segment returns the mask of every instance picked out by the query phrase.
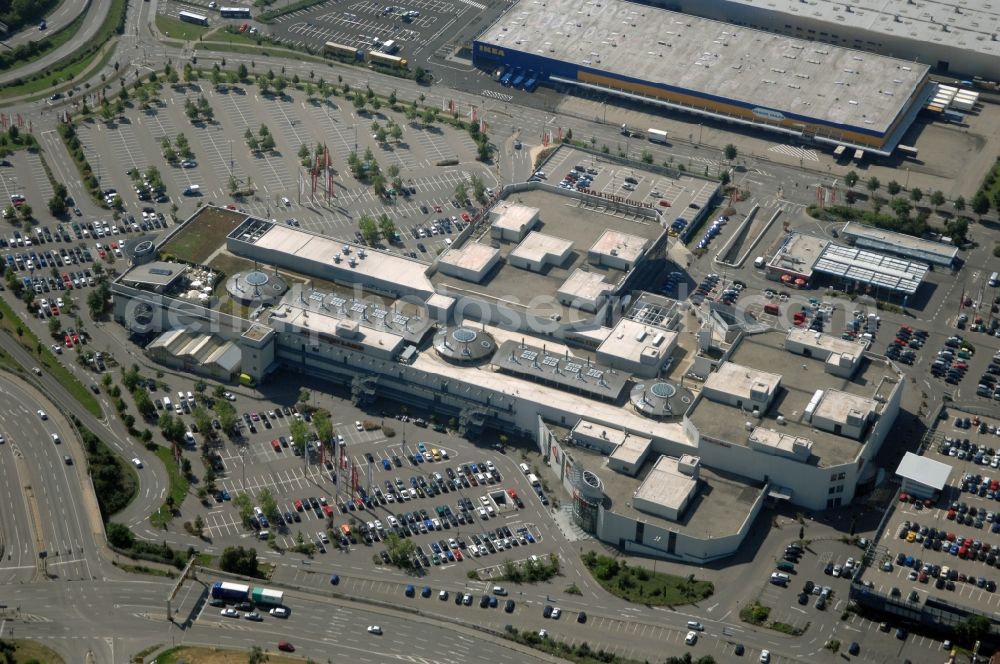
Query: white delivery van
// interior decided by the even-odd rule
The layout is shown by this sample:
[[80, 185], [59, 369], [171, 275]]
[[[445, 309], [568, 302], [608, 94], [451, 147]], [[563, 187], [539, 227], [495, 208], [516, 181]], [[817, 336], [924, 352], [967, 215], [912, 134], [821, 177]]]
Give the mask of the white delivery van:
[[532, 486], [540, 486], [540, 481], [537, 476], [530, 472], [527, 477], [529, 482]]
[[184, 191], [184, 195], [190, 196], [199, 195], [200, 193], [200, 185], [193, 184], [187, 186]]

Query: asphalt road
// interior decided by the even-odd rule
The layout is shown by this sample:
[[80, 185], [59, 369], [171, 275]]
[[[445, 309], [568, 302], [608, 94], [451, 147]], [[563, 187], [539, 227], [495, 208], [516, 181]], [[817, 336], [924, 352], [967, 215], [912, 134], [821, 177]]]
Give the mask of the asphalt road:
[[[88, 42], [94, 39], [111, 6], [111, 0], [92, 0], [82, 26], [74, 37], [55, 50], [50, 52], [26, 66], [6, 71], [0, 74], [0, 84], [19, 79], [49, 68], [63, 58], [78, 50], [80, 45]], [[62, 7], [76, 5], [79, 10], [78, 4], [73, 2], [63, 2]], [[134, 3], [133, 6], [138, 6], [141, 14], [144, 3]], [[27, 28], [26, 32], [37, 32], [37, 26], [33, 28]]]
[[[0, 43], [12, 49], [31, 41], [38, 41], [74, 21], [86, 7], [85, 2], [61, 2], [52, 13], [45, 17], [47, 28], [43, 31], [38, 29], [38, 24], [28, 25], [14, 35]], [[91, 3], [91, 11], [96, 11]]]

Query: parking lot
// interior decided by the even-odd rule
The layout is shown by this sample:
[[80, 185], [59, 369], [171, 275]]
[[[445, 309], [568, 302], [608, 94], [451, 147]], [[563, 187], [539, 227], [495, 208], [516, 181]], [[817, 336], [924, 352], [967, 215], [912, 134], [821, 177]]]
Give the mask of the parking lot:
[[486, 5], [472, 0], [413, 0], [401, 5], [388, 5], [370, 0], [361, 0], [345, 5], [326, 3], [279, 17], [269, 29], [270, 34], [280, 41], [294, 45], [321, 48], [326, 41], [363, 49], [381, 49], [391, 40], [395, 46], [391, 49], [395, 55], [412, 60], [435, 39], [446, 39], [451, 32], [457, 32], [463, 25], [461, 19], [467, 12], [485, 9]]
[[[998, 418], [979, 418], [950, 408], [947, 420], [941, 420], [925, 456], [953, 466], [940, 500], [930, 504], [901, 494], [881, 542], [880, 555], [865, 577], [876, 589], [906, 601], [923, 602], [931, 594], [951, 602], [990, 612], [1000, 609], [1000, 595], [996, 592], [1000, 577], [1000, 501], [996, 498], [1000, 492], [1000, 457], [1000, 438], [997, 434]], [[963, 428], [967, 416], [970, 423], [970, 429]]]
[[[391, 533], [414, 540], [418, 570], [464, 564], [469, 569], [480, 569], [484, 578], [499, 577], [501, 563], [548, 555], [554, 546], [537, 526], [545, 508], [514, 459], [493, 449], [476, 448], [468, 442], [420, 422], [384, 417], [385, 426], [395, 429], [390, 437], [368, 416], [340, 403], [334, 427], [337, 443], [327, 450], [308, 445], [301, 456], [290, 437], [291, 422], [301, 417], [292, 408], [257, 402], [241, 413], [242, 441], [238, 446], [225, 441], [216, 452], [216, 492], [208, 507], [196, 507], [203, 519], [205, 536], [215, 542], [240, 541], [266, 530], [280, 549], [294, 549], [299, 536], [316, 545], [319, 556], [335, 548], [347, 555], [360, 555], [355, 564], [372, 565], [372, 554], [382, 555], [380, 563], [387, 562], [380, 543]], [[275, 500], [280, 517], [273, 523], [257, 515], [249, 529], [230, 500], [244, 492], [256, 502], [265, 488]], [[159, 406], [167, 406], [159, 396]]]
[[[234, 201], [242, 210], [268, 218], [292, 219], [303, 227], [326, 235], [357, 240], [359, 216], [366, 214], [376, 218], [384, 214], [395, 222], [401, 241], [382, 244], [386, 249], [429, 259], [447, 246], [446, 236], [462, 229], [461, 216], [466, 210], [454, 203], [456, 185], [470, 183], [474, 174], [491, 187], [497, 186], [494, 174], [474, 159], [475, 145], [466, 132], [408, 122], [402, 114], [388, 111], [363, 116], [334, 103], [295, 104], [296, 91], [290, 99], [256, 95], [254, 88], [215, 89], [208, 86], [182, 86], [177, 90], [165, 89], [162, 103], [146, 111], [128, 110], [123, 121], [85, 123], [79, 130], [86, 156], [98, 172], [103, 186], [118, 190], [128, 212], [137, 213], [141, 207], [164, 212], [168, 201], [178, 204], [180, 219], [194, 210], [197, 202], [231, 202], [229, 174], [241, 183], [251, 182], [256, 195]], [[383, 168], [396, 170], [406, 193], [382, 199], [369, 186], [350, 177], [346, 158], [356, 146], [360, 154], [370, 149]], [[332, 195], [327, 198], [325, 178], [320, 178], [315, 194], [311, 189], [311, 175], [303, 172], [297, 153], [303, 144], [311, 149], [324, 141], [331, 155], [334, 180]], [[128, 173], [132, 168], [144, 172], [152, 165], [159, 170], [165, 185], [165, 202], [140, 201]], [[244, 134], [248, 128], [256, 132], [263, 124], [269, 128], [277, 143], [276, 150], [255, 155], [249, 152]], [[162, 156], [164, 139], [174, 144], [181, 133], [193, 151], [188, 167], [168, 164]], [[217, 123], [192, 123], [184, 114], [184, 100], [202, 97], [213, 107]], [[373, 122], [386, 127], [391, 120], [402, 128], [401, 140], [379, 143], [371, 132]], [[435, 164], [446, 159], [459, 159], [460, 165], [437, 168]], [[198, 190], [196, 196], [182, 194], [194, 185]], [[301, 176], [305, 193], [299, 195]]]

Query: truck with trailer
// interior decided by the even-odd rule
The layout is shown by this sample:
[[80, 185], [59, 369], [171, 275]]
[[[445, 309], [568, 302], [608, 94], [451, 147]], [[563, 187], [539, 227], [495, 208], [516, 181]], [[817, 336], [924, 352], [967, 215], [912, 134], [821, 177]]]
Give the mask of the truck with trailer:
[[651, 128], [647, 130], [647, 137], [649, 142], [667, 145], [667, 132], [665, 131]]
[[260, 606], [273, 606], [271, 607], [281, 606], [283, 602], [283, 592], [266, 588], [254, 587], [251, 592], [251, 598], [255, 605]]
[[250, 586], [246, 585], [227, 582], [217, 582], [212, 585], [211, 592], [211, 596], [215, 599], [221, 599], [234, 602], [241, 602], [249, 600]]
[[377, 51], [368, 51], [366, 60], [370, 63], [376, 63], [388, 67], [398, 69], [408, 69], [408, 60], [397, 56]]
[[351, 61], [360, 61], [364, 60], [364, 50], [359, 48], [329, 41], [324, 44], [324, 50], [327, 55], [331, 55]]

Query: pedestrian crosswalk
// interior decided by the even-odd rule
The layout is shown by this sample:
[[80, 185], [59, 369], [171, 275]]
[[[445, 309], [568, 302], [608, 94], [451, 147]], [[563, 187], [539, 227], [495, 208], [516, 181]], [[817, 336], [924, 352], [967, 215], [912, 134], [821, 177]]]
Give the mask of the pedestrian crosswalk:
[[513, 98], [513, 96], [508, 94], [503, 93], [492, 90], [487, 89], [482, 91], [483, 96], [502, 101], [507, 102], [511, 101]]
[[481, 10], [486, 9], [486, 5], [472, 0], [458, 0], [468, 5]]
[[769, 151], [788, 156], [802, 160], [815, 161], [819, 161], [819, 157], [816, 151], [787, 145], [775, 145], [769, 148]]

